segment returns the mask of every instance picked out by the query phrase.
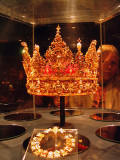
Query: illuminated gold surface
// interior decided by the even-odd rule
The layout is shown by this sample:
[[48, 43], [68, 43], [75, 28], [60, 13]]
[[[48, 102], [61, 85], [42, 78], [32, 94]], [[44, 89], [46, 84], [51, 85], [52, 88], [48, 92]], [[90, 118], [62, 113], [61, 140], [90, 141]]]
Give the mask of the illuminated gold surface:
[[[71, 153], [75, 147], [76, 140], [75, 139], [72, 134], [69, 134], [65, 132], [67, 131], [61, 128], [59, 130], [59, 128], [55, 126], [55, 128], [54, 126], [52, 130], [51, 128], [45, 130], [44, 133], [37, 133], [37, 135], [32, 138], [34, 139], [32, 139], [30, 144], [31, 148], [32, 151], [34, 155], [42, 157], [51, 158], [51, 159], [56, 158], [58, 158], [62, 156], [63, 157]], [[54, 149], [52, 148], [48, 150], [49, 149], [44, 149], [41, 147], [41, 143], [47, 143], [47, 140], [52, 137], [53, 138], [57, 141], [56, 142], [58, 141], [58, 138], [61, 134], [63, 140], [65, 140], [65, 144], [63, 148], [60, 147], [63, 145], [58, 146], [59, 143], [63, 143], [62, 142], [56, 143], [55, 142], [55, 147]], [[60, 134], [58, 137], [58, 133], [60, 133]], [[60, 149], [55, 149], [55, 148], [59, 148]], [[44, 141], [43, 139], [44, 137]]]

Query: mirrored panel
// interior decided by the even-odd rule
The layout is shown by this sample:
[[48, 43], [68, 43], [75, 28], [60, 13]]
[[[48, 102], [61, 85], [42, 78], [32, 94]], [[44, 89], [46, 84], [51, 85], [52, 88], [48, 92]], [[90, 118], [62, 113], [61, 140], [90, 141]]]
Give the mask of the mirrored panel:
[[97, 113], [95, 114], [91, 114], [90, 117], [91, 119], [101, 121], [107, 121], [110, 122], [108, 121], [112, 122], [111, 121], [115, 122], [120, 121], [120, 113]]
[[[71, 116], [75, 116], [82, 115], [84, 112], [80, 110], [74, 109], [65, 109], [65, 115], [66, 117], [69, 116], [67, 117]], [[55, 111], [52, 111], [49, 113], [55, 116], [60, 116], [60, 110], [53, 110]]]
[[34, 113], [36, 114], [33, 113], [30, 113], [26, 112], [28, 113], [19, 113], [9, 114], [5, 116], [4, 117], [5, 120], [8, 120], [13, 121], [11, 120], [16, 121], [29, 121], [36, 120], [41, 118], [41, 115], [39, 114]]
[[108, 125], [110, 126], [105, 126], [100, 128], [95, 131], [97, 132], [95, 132], [97, 136], [106, 140], [118, 143], [120, 143], [120, 126], [118, 125], [119, 126], [115, 125]]
[[7, 125], [0, 125], [0, 141], [8, 140], [13, 139], [17, 137], [21, 136], [26, 133], [26, 129], [22, 126], [21, 125], [11, 124], [12, 125], [8, 124], [9, 125], [5, 124]]

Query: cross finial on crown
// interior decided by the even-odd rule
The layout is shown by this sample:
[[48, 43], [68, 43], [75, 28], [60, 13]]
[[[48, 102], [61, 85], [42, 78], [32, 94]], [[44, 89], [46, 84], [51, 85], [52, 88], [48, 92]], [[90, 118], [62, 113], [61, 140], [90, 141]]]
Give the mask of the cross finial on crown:
[[57, 29], [56, 27], [57, 31], [59, 31], [61, 29], [58, 23]]

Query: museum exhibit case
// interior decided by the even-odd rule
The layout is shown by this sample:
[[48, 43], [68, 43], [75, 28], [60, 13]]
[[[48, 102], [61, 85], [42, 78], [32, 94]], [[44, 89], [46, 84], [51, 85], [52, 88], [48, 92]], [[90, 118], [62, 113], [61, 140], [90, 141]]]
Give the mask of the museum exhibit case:
[[[117, 160], [120, 156], [119, 149], [119, 127], [120, 115], [119, 117], [120, 105], [119, 91], [118, 54], [116, 48], [120, 53], [120, 32], [119, 28], [120, 24], [120, 4], [118, 0], [111, 1], [107, 0], [102, 1], [64, 0], [28, 0], [24, 1], [16, 0], [11, 1], [7, 0], [0, 0], [0, 7], [0, 81], [0, 107], [1, 133], [6, 132], [7, 138], [2, 134], [0, 147], [1, 151], [2, 159], [5, 157], [10, 160], [26, 158], [25, 154], [30, 143], [34, 130], [46, 130], [55, 126], [59, 126], [63, 129], [78, 129], [78, 139], [76, 148], [78, 159], [110, 159], [110, 156]], [[111, 48], [117, 53], [112, 53], [106, 58], [104, 52], [104, 46], [100, 48], [98, 47], [103, 44], [115, 45], [116, 49]], [[106, 127], [109, 130], [108, 135], [114, 134], [114, 139], [105, 138]], [[28, 151], [27, 154], [32, 154], [33, 157], [42, 158]], [[12, 133], [17, 133], [17, 127], [21, 132], [17, 135], [12, 135]], [[71, 154], [66, 156], [72, 159], [76, 154]], [[113, 74], [110, 73], [111, 67], [115, 69]], [[113, 78], [112, 79], [107, 87], [107, 83], [109, 78]], [[59, 97], [57, 103], [54, 102], [56, 97]], [[109, 70], [105, 71], [105, 63]], [[14, 123], [16, 127], [14, 132]], [[115, 128], [115, 134], [112, 132]], [[57, 158], [53, 156], [53, 159]]]

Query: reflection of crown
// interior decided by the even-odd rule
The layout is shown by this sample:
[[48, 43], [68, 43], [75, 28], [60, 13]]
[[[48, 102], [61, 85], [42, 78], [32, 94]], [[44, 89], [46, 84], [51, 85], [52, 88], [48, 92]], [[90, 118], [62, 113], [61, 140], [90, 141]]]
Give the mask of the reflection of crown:
[[75, 56], [73, 54], [61, 37], [60, 33], [60, 29], [59, 25], [58, 25], [55, 38], [49, 47], [45, 54], [45, 58], [42, 57], [39, 52], [39, 46], [35, 44], [34, 54], [33, 52], [33, 57], [31, 58], [28, 52], [28, 48], [26, 43], [22, 41], [22, 46], [24, 46], [23, 55], [23, 64], [27, 78], [27, 83], [26, 85], [28, 93], [34, 95], [54, 96], [58, 95], [61, 96], [80, 95], [84, 95], [89, 94], [96, 91], [97, 85], [98, 87], [97, 78], [97, 72], [98, 66], [99, 56], [96, 52], [96, 40], [92, 41], [85, 56], [83, 54], [81, 51], [81, 42], [79, 38], [77, 45], [78, 51]]

